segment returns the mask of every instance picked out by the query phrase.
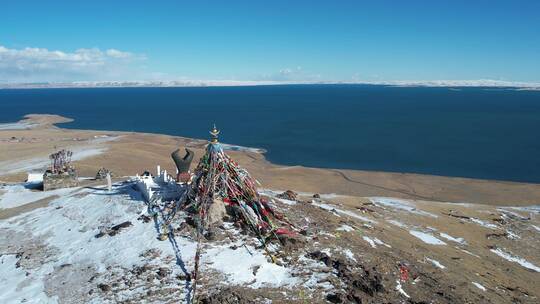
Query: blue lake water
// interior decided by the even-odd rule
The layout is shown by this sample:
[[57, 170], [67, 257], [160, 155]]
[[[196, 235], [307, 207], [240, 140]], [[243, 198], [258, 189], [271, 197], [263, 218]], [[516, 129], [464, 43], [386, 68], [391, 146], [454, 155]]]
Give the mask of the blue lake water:
[[519, 91], [511, 89], [393, 87], [369, 85], [289, 85], [285, 86], [172, 88], [117, 88], [0, 90], [0, 122], [12, 122], [29, 113], [52, 113], [74, 118], [74, 122], [61, 125], [67, 128], [152, 132], [199, 138], [208, 138], [208, 131], [214, 121], [222, 131], [221, 140], [227, 143], [266, 149], [266, 158], [277, 164], [417, 173], [540, 183], [540, 91]]

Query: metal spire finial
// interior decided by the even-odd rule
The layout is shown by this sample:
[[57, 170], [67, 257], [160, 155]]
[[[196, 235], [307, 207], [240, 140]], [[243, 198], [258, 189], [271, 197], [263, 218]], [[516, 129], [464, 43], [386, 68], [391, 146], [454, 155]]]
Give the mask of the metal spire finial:
[[210, 133], [212, 137], [210, 142], [214, 144], [217, 143], [218, 143], [218, 136], [220, 132], [220, 129], [219, 131], [214, 123], [213, 128], [211, 131], [208, 132]]

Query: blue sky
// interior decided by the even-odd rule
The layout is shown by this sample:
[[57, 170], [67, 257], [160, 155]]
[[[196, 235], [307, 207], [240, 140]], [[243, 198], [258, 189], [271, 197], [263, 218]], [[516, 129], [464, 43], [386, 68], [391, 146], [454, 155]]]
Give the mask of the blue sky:
[[35, 81], [192, 79], [209, 80], [338, 81], [365, 81], [490, 79], [512, 81], [540, 82], [540, 1], [437, 1], [224, 1], [6, 1], [0, 4], [0, 82]]

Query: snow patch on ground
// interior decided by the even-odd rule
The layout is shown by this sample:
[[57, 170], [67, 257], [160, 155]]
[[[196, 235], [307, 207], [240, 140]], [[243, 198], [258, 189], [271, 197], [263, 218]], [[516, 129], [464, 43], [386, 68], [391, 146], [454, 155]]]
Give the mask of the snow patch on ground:
[[299, 262], [303, 265], [302, 270], [309, 269], [311, 274], [310, 278], [304, 282], [302, 286], [312, 289], [332, 290], [336, 288], [329, 282], [329, 277], [336, 277], [336, 275], [332, 273], [323, 272], [319, 271], [323, 269], [327, 266], [323, 262], [310, 259], [300, 255]]
[[[171, 257], [169, 261], [162, 260], [162, 266], [177, 272], [191, 273], [196, 249], [196, 242], [190, 237], [175, 236], [167, 241], [159, 241], [155, 225], [138, 220], [139, 216], [146, 213], [147, 207], [140, 193], [135, 190], [132, 182], [114, 184], [113, 190], [109, 192], [104, 188], [63, 189], [47, 192], [47, 194], [60, 193], [62, 198], [53, 199], [47, 207], [41, 208], [4, 220], [0, 220], [0, 248], [2, 253], [7, 252], [6, 248], [27, 248], [29, 243], [38, 244], [24, 252], [33, 252], [31, 257], [46, 256], [40, 260], [25, 260], [25, 265], [15, 269], [15, 263], [21, 259], [14, 254], [4, 254], [0, 256], [0, 299], [8, 298], [19, 304], [25, 296], [27, 300], [35, 300], [40, 303], [56, 302], [57, 298], [47, 298], [45, 291], [50, 292], [46, 282], [50, 281], [50, 274], [54, 273], [64, 265], [83, 265], [100, 276], [107, 276], [109, 267], [128, 270], [148, 263], [143, 254], [150, 251], [159, 251], [162, 257]], [[225, 278], [224, 284], [235, 285], [244, 285], [251, 288], [292, 286], [304, 282], [304, 278], [293, 276], [295, 269], [273, 264], [261, 249], [249, 245], [243, 246], [232, 246], [228, 244], [207, 244], [201, 258], [201, 268], [216, 271], [218, 276]], [[7, 193], [9, 199], [33, 201], [39, 199], [45, 192], [32, 192], [19, 184], [12, 197]], [[105, 234], [100, 237], [95, 237], [104, 229], [128, 221], [132, 224], [112, 236]], [[344, 250], [344, 254], [354, 259], [352, 252]], [[102, 302], [98, 295], [95, 302]], [[243, 241], [239, 240], [236, 245], [241, 245]], [[1, 197], [6, 200], [6, 192]], [[9, 235], [17, 235], [17, 237], [5, 237]], [[29, 261], [33, 261], [32, 265], [27, 265]]]
[[[59, 262], [72, 264], [92, 262], [96, 264], [98, 271], [104, 271], [107, 266], [114, 265], [120, 265], [128, 268], [140, 262], [140, 253], [152, 248], [158, 248], [164, 252], [172, 252], [169, 244], [156, 240], [156, 232], [152, 226], [143, 224], [135, 219], [147, 208], [142, 201], [133, 201], [130, 194], [126, 191], [134, 191], [126, 187], [115, 186], [112, 195], [105, 190], [91, 190], [85, 189], [81, 191], [86, 196], [69, 196], [51, 201], [50, 206], [45, 208], [41, 208], [17, 217], [7, 222], [0, 222], [0, 228], [30, 232], [34, 237], [43, 238], [48, 246], [60, 249], [62, 253], [58, 260]], [[94, 237], [99, 231], [100, 226], [106, 226], [120, 223], [129, 220], [134, 225], [114, 237], [105, 236], [100, 238]], [[190, 243], [186, 243], [184, 247], [189, 248]], [[117, 252], [112, 256], [110, 252]]]
[[352, 227], [347, 225], [343, 225], [339, 227], [335, 230], [349, 232], [356, 230]]
[[540, 272], [540, 267], [538, 267], [524, 259], [513, 255], [514, 254], [508, 253], [498, 248], [495, 249], [490, 249], [490, 251], [503, 258], [509, 261], [517, 263], [526, 268], [537, 272]]
[[498, 229], [498, 226], [494, 224], [488, 223], [476, 218], [470, 218], [471, 221], [477, 224], [486, 228], [493, 229]]
[[488, 290], [483, 286], [480, 284], [476, 282], [471, 282], [472, 284], [478, 288], [483, 291], [484, 291]]
[[286, 199], [278, 198], [274, 198], [284, 204], [292, 206], [297, 204], [297, 202], [295, 201], [290, 200]]
[[[44, 282], [48, 280], [50, 274], [64, 265], [89, 265], [98, 273], [106, 273], [109, 266], [129, 269], [136, 265], [144, 264], [142, 254], [151, 249], [157, 249], [165, 255], [176, 256], [170, 243], [157, 240], [155, 226], [136, 220], [147, 208], [139, 194], [131, 189], [131, 184], [126, 185], [116, 185], [111, 192], [99, 189], [83, 189], [75, 195], [67, 194], [50, 202], [48, 207], [40, 208], [0, 222], [0, 230], [3, 234], [18, 235], [17, 238], [0, 238], [0, 248], [25, 248], [34, 243], [39, 245], [29, 248], [34, 251], [31, 257], [45, 256], [45, 259], [34, 261], [32, 265], [20, 269], [31, 273], [24, 281], [24, 286], [32, 286], [32, 292], [26, 293], [38, 296], [44, 292]], [[196, 243], [180, 237], [177, 242], [184, 259], [193, 260]], [[95, 237], [102, 228], [119, 224], [128, 220], [133, 224], [114, 236], [105, 235], [99, 238]], [[0, 280], [12, 280], [12, 271], [0, 271]], [[18, 292], [19, 286], [10, 291]], [[170, 267], [179, 267], [174, 264]]]
[[404, 224], [398, 221], [394, 220], [387, 220], [387, 222], [401, 228], [406, 228], [408, 227]]
[[501, 212], [503, 218], [508, 217], [514, 217], [521, 220], [528, 220], [528, 218], [521, 215], [515, 212], [506, 209], [506, 208], [500, 207], [502, 208], [497, 208], [497, 211]]
[[56, 303], [57, 301], [48, 297], [44, 292], [43, 281], [35, 281], [31, 280], [31, 277], [27, 278], [25, 270], [21, 267], [16, 267], [16, 263], [19, 261], [15, 254], [5, 254], [0, 256], [0, 287], [0, 298], [3, 303], [22, 303], [30, 301], [34, 303]]
[[362, 239], [369, 243], [372, 248], [376, 248], [377, 247], [374, 240], [367, 236], [363, 236], [362, 238], [364, 238]]
[[504, 208], [511, 209], [524, 212], [530, 212], [540, 214], [540, 205], [532, 205], [532, 206], [514, 207], [506, 207]]
[[59, 189], [48, 191], [33, 191], [24, 186], [26, 184], [13, 184], [11, 185], [0, 186], [0, 190], [2, 190], [3, 194], [0, 194], [0, 210], [3, 209], [13, 208], [27, 204], [49, 197], [56, 195], [65, 195], [78, 190], [81, 188], [71, 188]]
[[400, 199], [383, 197], [370, 197], [369, 200], [374, 204], [380, 206], [392, 208], [394, 209], [406, 211], [415, 214], [437, 218], [438, 216], [434, 214], [418, 209], [412, 202]]
[[77, 149], [73, 149], [73, 154], [72, 161], [77, 161], [94, 156], [104, 153], [108, 149], [105, 147], [97, 147], [93, 148], [83, 149], [81, 150]]
[[317, 202], [312, 200], [312, 204], [325, 210], [334, 212], [352, 217], [360, 220], [366, 222], [373, 223], [377, 223], [377, 222], [366, 217], [362, 216], [359, 215], [351, 211], [345, 210], [340, 209], [336, 208], [336, 206], [324, 203]]
[[[42, 156], [28, 159], [13, 161], [6, 161], [0, 162], [0, 172], [4, 175], [35, 170], [44, 170], [50, 165], [50, 160], [48, 156]], [[118, 139], [120, 136], [112, 136], [102, 137], [100, 136], [88, 141], [85, 145], [65, 147], [73, 152], [72, 161], [78, 161], [87, 158], [102, 154], [107, 151], [107, 147], [99, 146], [101, 144]]]
[[16, 122], [14, 123], [1, 123], [0, 126], [0, 130], [19, 130], [30, 129], [38, 125], [38, 124], [27, 122]]
[[439, 233], [440, 236], [450, 241], [451, 241], [464, 245], [468, 243], [464, 240], [465, 239], [460, 237], [456, 238], [445, 233], [441, 233], [443, 232]]
[[209, 249], [203, 254], [202, 262], [208, 264], [210, 268], [217, 270], [226, 275], [228, 282], [238, 285], [246, 284], [250, 287], [255, 289], [263, 287], [291, 286], [297, 284], [298, 280], [292, 276], [288, 269], [268, 261], [269, 258], [264, 255], [261, 251], [257, 251], [253, 248], [248, 246], [249, 250], [241, 246], [234, 250], [227, 246], [218, 246]]
[[519, 239], [521, 239], [521, 237], [515, 233], [510, 230], [506, 230], [506, 233], [509, 238], [514, 240]]
[[470, 255], [475, 257], [479, 258], [481, 257], [471, 252], [464, 249], [461, 249], [457, 247], [456, 248], [461, 250], [461, 251], [466, 253]]
[[430, 262], [435, 266], [441, 269], [445, 269], [447, 267], [443, 265], [438, 261], [427, 257], [426, 256], [426, 260]]
[[336, 238], [336, 235], [329, 233], [325, 231], [321, 231], [320, 233], [319, 231], [319, 235], [333, 238]]
[[392, 248], [391, 246], [385, 243], [379, 239], [375, 237], [372, 238], [367, 236], [362, 236], [363, 240], [369, 243], [372, 248], [377, 248], [377, 245], [386, 246], [384, 247]]
[[383, 242], [379, 239], [377, 238], [373, 238], [373, 240], [376, 244], [385, 246], [389, 248], [393, 248], [391, 246]]
[[396, 284], [396, 290], [401, 294], [407, 298], [411, 298], [410, 297], [403, 289], [401, 285], [401, 283], [398, 279], [396, 282], [397, 286]]
[[414, 236], [421, 240], [425, 243], [433, 245], [446, 245], [446, 243], [433, 236], [432, 234], [422, 232], [414, 230], [410, 230], [409, 233]]
[[357, 262], [356, 258], [355, 258], [354, 254], [351, 250], [347, 248], [342, 251], [344, 255], [353, 261]]

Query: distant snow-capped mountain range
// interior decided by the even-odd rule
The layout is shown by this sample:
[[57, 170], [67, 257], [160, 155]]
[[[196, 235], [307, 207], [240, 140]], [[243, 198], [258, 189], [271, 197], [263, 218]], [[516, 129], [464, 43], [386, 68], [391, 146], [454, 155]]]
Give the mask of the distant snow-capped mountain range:
[[306, 85], [313, 84], [353, 84], [376, 85], [419, 87], [504, 87], [531, 90], [540, 90], [540, 83], [506, 81], [485, 79], [486, 80], [439, 80], [417, 81], [321, 81], [317, 82], [301, 81], [290, 82], [274, 81], [249, 81], [227, 80], [181, 80], [159, 81], [89, 81], [67, 82], [46, 82], [24, 83], [0, 83], [0, 89], [19, 88], [88, 88], [111, 87], [191, 87], [224, 86], [246, 86], [269, 85], [285, 85], [302, 84]]

